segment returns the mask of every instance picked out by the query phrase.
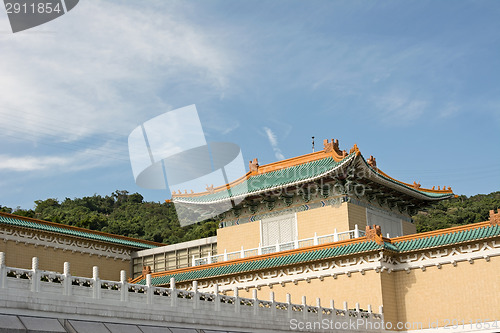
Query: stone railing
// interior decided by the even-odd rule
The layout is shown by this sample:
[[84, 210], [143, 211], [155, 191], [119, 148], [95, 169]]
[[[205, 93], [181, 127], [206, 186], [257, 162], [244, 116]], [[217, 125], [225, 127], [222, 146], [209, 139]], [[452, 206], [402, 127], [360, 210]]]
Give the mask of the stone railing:
[[[328, 320], [332, 323], [349, 323], [355, 320], [358, 325], [366, 325], [362, 330], [383, 331], [383, 308], [379, 307], [379, 313], [374, 313], [369, 305], [367, 310], [361, 310], [357, 303], [354, 309], [348, 309], [347, 302], [343, 303], [343, 309], [336, 309], [332, 300], [329, 307], [322, 307], [319, 297], [316, 301], [316, 306], [307, 305], [305, 296], [302, 300], [302, 304], [291, 304], [291, 297], [288, 293], [286, 302], [277, 302], [272, 291], [269, 300], [257, 299], [257, 290], [253, 290], [253, 298], [238, 297], [238, 287], [234, 287], [232, 296], [220, 294], [216, 284], [213, 293], [198, 292], [198, 282], [194, 280], [192, 290], [176, 289], [175, 279], [170, 279], [170, 288], [153, 286], [151, 282], [151, 274], [146, 275], [146, 285], [127, 283], [125, 270], [120, 272], [120, 281], [100, 280], [98, 267], [94, 265], [92, 278], [71, 276], [70, 271], [70, 264], [66, 261], [63, 273], [45, 271], [38, 268], [38, 258], [32, 258], [32, 269], [22, 269], [5, 266], [5, 254], [0, 251], [0, 294], [1, 304], [11, 304], [22, 309], [39, 304], [46, 304], [51, 311], [60, 304], [66, 304], [57, 311], [64, 311], [71, 308], [98, 308], [106, 303], [106, 314], [96, 311], [97, 315], [110, 316], [109, 311], [113, 312], [113, 316], [127, 318], [132, 315], [141, 320], [155, 320], [159, 314], [171, 313], [168, 317], [176, 320], [192, 322], [193, 310], [199, 320], [199, 325], [204, 325], [203, 318], [211, 318], [209, 322], [221, 322], [228, 321], [228, 326], [260, 329], [264, 331], [275, 332], [287, 331], [292, 322], [307, 322]], [[260, 320], [264, 317], [271, 321], [266, 324]], [[22, 303], [22, 295], [26, 298], [26, 304]], [[5, 298], [8, 293], [12, 299]], [[38, 297], [39, 301], [32, 301]], [[144, 309], [149, 309], [150, 314]]]
[[356, 229], [343, 232], [338, 232], [336, 231], [332, 234], [319, 236], [315, 233], [314, 237], [284, 243], [280, 243], [275, 245], [263, 246], [259, 245], [257, 248], [247, 249], [242, 248], [241, 250], [232, 252], [226, 252], [224, 249], [224, 253], [216, 255], [197, 258], [193, 255], [192, 260], [192, 266], [196, 266], [213, 263], [249, 257], [259, 255], [272, 253], [306, 247], [318, 245], [345, 240], [361, 237], [365, 236], [365, 232], [359, 229], [357, 223], [354, 228]]

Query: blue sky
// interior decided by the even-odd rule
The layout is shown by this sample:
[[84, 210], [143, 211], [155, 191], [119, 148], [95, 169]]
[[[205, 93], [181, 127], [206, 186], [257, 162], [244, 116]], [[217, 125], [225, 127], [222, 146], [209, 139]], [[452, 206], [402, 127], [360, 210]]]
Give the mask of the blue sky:
[[500, 191], [500, 2], [494, 1], [108, 1], [83, 0], [70, 12], [50, 23], [12, 35], [5, 10], [0, 10], [0, 206], [32, 208], [36, 199], [76, 197], [97, 194], [106, 195], [118, 189], [141, 193], [148, 201], [161, 201], [170, 197], [167, 191], [142, 189], [135, 184], [128, 156], [127, 137], [135, 127], [164, 112], [196, 103], [207, 141], [233, 141], [241, 147], [245, 161], [258, 157], [262, 164], [311, 152], [311, 136], [316, 136], [316, 146], [321, 148], [323, 139], [339, 138], [341, 149], [349, 149], [355, 142], [365, 157], [375, 155], [379, 167], [391, 176], [406, 182], [418, 181], [425, 187], [450, 185], [455, 193], [470, 195]]

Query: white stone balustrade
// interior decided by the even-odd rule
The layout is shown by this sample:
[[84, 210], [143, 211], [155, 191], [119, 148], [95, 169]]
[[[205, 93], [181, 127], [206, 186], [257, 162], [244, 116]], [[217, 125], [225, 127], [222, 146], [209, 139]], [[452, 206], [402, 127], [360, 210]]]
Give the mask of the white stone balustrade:
[[224, 251], [224, 253], [216, 255], [197, 258], [193, 254], [192, 261], [192, 266], [196, 266], [213, 263], [249, 257], [258, 255], [278, 252], [323, 244], [361, 237], [365, 236], [365, 232], [359, 229], [357, 223], [354, 228], [356, 229], [338, 233], [335, 228], [335, 232], [332, 234], [319, 236], [315, 233], [314, 237], [268, 246], [262, 246], [259, 243], [259, 247], [250, 249], [245, 249], [242, 247], [240, 251], [228, 252]]
[[76, 308], [78, 313], [83, 313], [129, 319], [134, 317], [136, 321], [168, 319], [192, 323], [194, 313], [194, 323], [201, 325], [211, 324], [211, 328], [226, 322], [228, 327], [238, 327], [250, 329], [256, 332], [277, 332], [288, 331], [290, 327], [290, 320], [307, 321], [319, 321], [326, 319], [336, 322], [343, 322], [362, 319], [370, 327], [375, 327], [374, 331], [383, 331], [383, 320], [382, 307], [379, 314], [371, 312], [372, 307], [368, 305], [368, 311], [361, 311], [357, 303], [354, 309], [348, 309], [346, 301], [343, 309], [335, 309], [332, 300], [330, 308], [321, 307], [321, 301], [317, 299], [316, 306], [308, 305], [304, 296], [301, 304], [291, 304], [291, 296], [287, 295], [286, 302], [277, 302], [272, 291], [269, 300], [257, 299], [257, 290], [253, 290], [253, 298], [244, 298], [239, 296], [237, 287], [234, 288], [232, 296], [218, 294], [218, 286], [214, 286], [214, 293], [203, 293], [198, 290], [198, 285], [195, 280], [191, 291], [176, 289], [175, 280], [171, 279], [170, 288], [152, 286], [151, 274], [146, 275], [146, 284], [131, 284], [126, 281], [125, 271], [120, 271], [120, 281], [100, 280], [98, 266], [93, 267], [92, 278], [71, 276], [69, 263], [64, 263], [64, 273], [44, 271], [39, 269], [38, 258], [33, 258], [32, 269], [22, 269], [5, 266], [5, 254], [0, 251], [0, 309], [18, 306], [21, 309], [32, 308], [38, 311], [47, 311], [74, 314]]

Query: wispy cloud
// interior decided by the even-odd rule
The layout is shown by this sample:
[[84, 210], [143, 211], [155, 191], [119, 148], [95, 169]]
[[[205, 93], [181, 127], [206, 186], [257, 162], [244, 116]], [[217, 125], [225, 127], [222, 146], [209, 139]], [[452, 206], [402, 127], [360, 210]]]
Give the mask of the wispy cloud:
[[279, 160], [281, 160], [285, 159], [285, 158], [280, 149], [278, 146], [278, 142], [277, 138], [275, 134], [270, 128], [266, 127], [263, 128], [272, 147], [276, 158]]
[[188, 93], [197, 96], [197, 100], [216, 94], [224, 94], [229, 86], [229, 75], [232, 71], [233, 62], [207, 28], [194, 25], [177, 15], [180, 7], [174, 6], [168, 10], [157, 10], [150, 6], [137, 10], [132, 3], [82, 2], [69, 14], [37, 29], [49, 29], [56, 32], [44, 34], [31, 33], [3, 35], [0, 44], [2, 51], [0, 86], [0, 115], [16, 115], [2, 118], [1, 129], [8, 132], [11, 126], [22, 130], [34, 137], [57, 136], [62, 140], [76, 140], [109, 131], [110, 127], [125, 134], [137, 124], [162, 110], [172, 109], [172, 102], [164, 99], [166, 90], [170, 97]]

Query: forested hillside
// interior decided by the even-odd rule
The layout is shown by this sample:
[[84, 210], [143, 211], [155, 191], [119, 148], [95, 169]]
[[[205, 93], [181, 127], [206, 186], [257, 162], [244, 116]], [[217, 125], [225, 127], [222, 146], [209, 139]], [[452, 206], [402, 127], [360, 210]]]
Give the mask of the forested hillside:
[[[213, 221], [204, 222], [185, 227], [180, 227], [173, 204], [169, 203], [144, 202], [143, 196], [137, 193], [130, 194], [126, 191], [116, 191], [110, 195], [103, 196], [97, 195], [75, 199], [66, 198], [61, 202], [56, 199], [36, 200], [34, 209], [25, 210], [21, 209], [13, 209], [0, 206], [0, 211], [61, 223], [94, 230], [170, 244], [216, 235], [217, 222]], [[500, 208], [500, 192], [494, 192], [486, 195], [477, 195], [470, 197], [462, 196], [437, 203], [413, 217], [417, 225], [417, 232], [428, 231], [489, 220], [489, 210]]]

